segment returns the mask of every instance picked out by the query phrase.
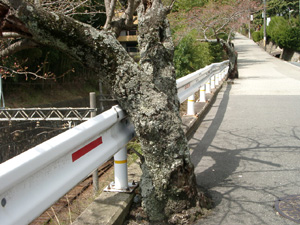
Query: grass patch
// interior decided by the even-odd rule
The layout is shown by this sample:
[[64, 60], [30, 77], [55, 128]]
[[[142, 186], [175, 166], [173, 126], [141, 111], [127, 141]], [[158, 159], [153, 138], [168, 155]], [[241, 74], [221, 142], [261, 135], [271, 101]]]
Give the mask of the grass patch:
[[134, 139], [127, 144], [128, 153], [128, 158], [127, 163], [128, 161], [128, 166], [129, 166], [138, 159], [139, 159], [142, 154], [143, 156], [141, 145], [136, 137], [135, 139]]

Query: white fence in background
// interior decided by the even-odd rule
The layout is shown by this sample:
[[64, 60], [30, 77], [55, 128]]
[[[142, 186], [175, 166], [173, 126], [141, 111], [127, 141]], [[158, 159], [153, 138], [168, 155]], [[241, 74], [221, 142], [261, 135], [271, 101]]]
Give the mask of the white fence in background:
[[[115, 172], [115, 189], [127, 189], [127, 167], [127, 159], [125, 146], [135, 135], [133, 127], [120, 107], [116, 106], [101, 114], [15, 157], [1, 164], [0, 165], [0, 224], [9, 225], [15, 225], [28, 224], [42, 213], [86, 177], [94, 170], [103, 164], [115, 155], [115, 167], [121, 170]], [[213, 64], [177, 80], [178, 94], [181, 103], [205, 85], [211, 81], [220, 80], [228, 70], [228, 61]], [[215, 82], [208, 87], [207, 85], [206, 91], [213, 89]]]

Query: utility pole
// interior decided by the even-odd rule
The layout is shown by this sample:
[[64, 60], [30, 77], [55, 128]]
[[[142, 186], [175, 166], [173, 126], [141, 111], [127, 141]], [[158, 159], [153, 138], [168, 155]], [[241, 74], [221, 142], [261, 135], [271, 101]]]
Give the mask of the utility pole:
[[264, 14], [263, 12], [264, 16], [264, 49], [266, 52], [266, 43], [267, 39], [266, 32], [266, 16], [267, 18], [266, 13], [266, 0], [264, 0]]
[[249, 19], [249, 23], [248, 36], [250, 40], [251, 38], [251, 14], [248, 16], [250, 17]]

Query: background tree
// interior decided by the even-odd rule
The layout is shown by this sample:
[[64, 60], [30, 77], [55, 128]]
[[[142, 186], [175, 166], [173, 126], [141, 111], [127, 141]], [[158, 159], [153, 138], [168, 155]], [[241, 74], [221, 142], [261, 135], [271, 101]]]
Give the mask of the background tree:
[[[90, 70], [99, 75], [103, 82], [110, 87], [114, 96], [122, 107], [129, 115], [134, 125], [138, 137], [142, 145], [144, 160], [142, 166], [143, 174], [141, 184], [143, 205], [150, 219], [154, 221], [163, 220], [175, 213], [204, 202], [204, 198], [198, 195], [193, 165], [190, 160], [189, 150], [183, 130], [179, 112], [179, 103], [177, 95], [175, 70], [173, 66], [173, 54], [174, 50], [169, 23], [166, 17], [170, 11], [174, 1], [165, 7], [160, 0], [130, 0], [120, 8], [123, 13], [116, 18], [114, 13], [117, 9], [115, 0], [105, 0], [106, 20], [103, 31], [84, 23], [80, 23], [73, 18], [61, 14], [50, 12], [20, 0], [0, 0], [0, 6], [1, 32], [3, 36], [11, 34], [20, 36], [22, 41], [28, 41], [35, 44], [55, 48], [68, 55]], [[139, 23], [139, 44], [141, 58], [139, 64], [134, 61], [116, 39], [120, 30], [129, 28], [133, 22], [133, 16], [136, 9]]]
[[[0, 40], [0, 55], [1, 61], [0, 72], [5, 79], [4, 84], [5, 90], [8, 95], [20, 82], [25, 84], [32, 89], [36, 89], [45, 88], [45, 84], [50, 87], [56, 82], [65, 84], [67, 82], [74, 81], [82, 83], [86, 83], [91, 79], [97, 79], [85, 70], [75, 61], [67, 55], [56, 49], [45, 46], [38, 45], [28, 39], [24, 39], [20, 34], [5, 32], [3, 37]], [[95, 27], [103, 26], [106, 18], [103, 0], [94, 0], [90, 1], [84, 0], [71, 1], [61, 0], [52, 1], [46, 0], [32, 0], [31, 2], [46, 10], [66, 15], [82, 22], [88, 23]], [[84, 73], [85, 79], [82, 78]], [[4, 35], [12, 35], [11, 37]]]
[[267, 13], [268, 17], [279, 16], [284, 16], [286, 20], [287, 19], [291, 16], [299, 15], [299, 1], [297, 0], [268, 0], [267, 3]]
[[[299, 43], [300, 39], [300, 35], [299, 12], [299, 0], [290, 0], [286, 1], [280, 0], [271, 0], [267, 2], [267, 16], [272, 18], [270, 22], [266, 29], [267, 33], [268, 40], [276, 44], [280, 47], [285, 49], [289, 49], [299, 51], [300, 48]], [[257, 31], [252, 32], [253, 40], [257, 42], [263, 39], [263, 23], [260, 12], [258, 13], [254, 22], [259, 25]]]
[[206, 44], [201, 44], [197, 43], [196, 39], [195, 35], [194, 37], [191, 33], [181, 39], [179, 43], [177, 45], [175, 49], [174, 59], [174, 63], [176, 71], [176, 77], [179, 78], [206, 66], [207, 65], [212, 64], [210, 63], [214, 60], [210, 51], [209, 44], [205, 43]]
[[286, 49], [290, 49], [298, 51], [300, 51], [300, 27], [299, 20], [297, 19], [285, 19], [282, 17], [272, 17], [269, 25], [267, 28], [267, 34], [275, 44], [276, 44], [280, 47]]
[[205, 1], [202, 7], [191, 7], [189, 10], [180, 12], [175, 15], [176, 26], [180, 28], [184, 28], [182, 34], [187, 33], [192, 30], [197, 32], [198, 38], [199, 41], [203, 41], [211, 43], [219, 43], [224, 49], [230, 60], [229, 78], [237, 78], [237, 54], [234, 50], [234, 46], [230, 43], [233, 33], [239, 29], [241, 25], [249, 21], [250, 19], [250, 13], [258, 7], [259, 3], [258, 1], [248, 0], [242, 1], [228, 0], [210, 1]]
[[194, 2], [186, 1], [176, 1], [173, 8], [172, 12], [169, 16], [173, 33], [173, 37], [175, 45], [174, 66], [175, 64], [177, 78], [184, 76], [199, 69], [204, 67], [209, 64], [224, 61], [227, 57], [224, 52], [224, 51], [220, 45], [216, 43], [200, 42], [196, 40], [199, 39], [199, 33], [194, 29], [186, 21], [187, 16], [190, 11], [196, 8], [200, 8], [204, 6], [208, 1], [192, 1]]

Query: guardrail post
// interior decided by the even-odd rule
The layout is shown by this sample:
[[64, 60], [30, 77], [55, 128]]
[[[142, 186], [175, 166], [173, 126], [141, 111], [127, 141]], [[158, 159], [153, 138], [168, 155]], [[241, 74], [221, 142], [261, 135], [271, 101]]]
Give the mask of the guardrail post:
[[215, 87], [215, 76], [214, 74], [211, 78], [211, 89], [214, 89]]
[[206, 88], [206, 93], [211, 93], [211, 85], [210, 78], [206, 83], [206, 87], [205, 90]]
[[126, 146], [119, 151], [119, 152], [114, 155], [114, 164], [115, 182], [115, 189], [122, 190], [128, 190], [128, 181], [127, 162], [127, 151]]
[[[96, 195], [98, 193], [99, 189], [99, 182], [98, 173], [98, 169], [94, 170], [92, 174], [93, 180], [93, 185], [94, 195]], [[96, 108], [96, 93], [94, 92], [90, 92], [90, 108]], [[96, 116], [96, 111], [92, 111], [94, 112], [91, 112], [91, 118]]]
[[127, 155], [127, 148], [123, 146], [114, 156], [114, 182], [111, 182], [104, 190], [104, 191], [113, 192], [125, 192], [129, 193], [133, 191], [138, 185], [139, 184], [133, 181], [130, 183], [128, 183], [128, 176]]
[[205, 86], [204, 85], [200, 87], [200, 93], [199, 102], [206, 102], [205, 90]]
[[219, 74], [218, 72], [215, 76], [215, 86], [218, 86], [219, 84]]
[[188, 98], [187, 107], [187, 115], [195, 115], [194, 105], [195, 99], [194, 93], [193, 95], [192, 95]]

